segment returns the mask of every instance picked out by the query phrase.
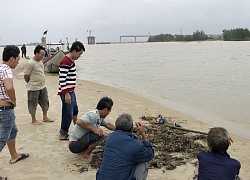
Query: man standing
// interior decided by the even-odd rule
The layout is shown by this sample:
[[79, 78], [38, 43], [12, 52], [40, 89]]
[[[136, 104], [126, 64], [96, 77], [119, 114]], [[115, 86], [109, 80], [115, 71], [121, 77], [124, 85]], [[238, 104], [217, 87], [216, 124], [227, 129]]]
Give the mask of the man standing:
[[69, 134], [68, 136], [68, 131], [73, 117], [73, 121], [75, 125], [77, 120], [78, 110], [78, 106], [77, 104], [75, 92], [74, 92], [76, 84], [76, 68], [75, 63], [74, 61], [78, 59], [85, 50], [85, 49], [82, 43], [78, 41], [75, 41], [72, 45], [70, 49], [70, 51], [62, 60], [59, 66], [59, 85], [58, 96], [59, 94], [62, 102], [62, 108], [61, 127], [59, 133], [59, 140], [68, 140]]
[[138, 129], [142, 136], [142, 142], [140, 141], [131, 133], [133, 129], [133, 120], [130, 114], [121, 114], [117, 119], [115, 123], [116, 131], [110, 134], [107, 138], [105, 143], [103, 157], [101, 166], [96, 175], [96, 179], [99, 180], [122, 179], [131, 180], [144, 180], [147, 178], [148, 170], [146, 163], [154, 158], [154, 152], [151, 143], [147, 139], [145, 131], [145, 125], [139, 121], [135, 123]]
[[83, 153], [82, 156], [82, 160], [88, 163], [92, 162], [91, 152], [94, 150], [98, 143], [103, 137], [103, 130], [99, 126], [103, 126], [110, 130], [114, 131], [115, 129], [115, 125], [106, 121], [104, 118], [110, 114], [113, 104], [113, 103], [112, 99], [107, 97], [103, 97], [98, 103], [96, 109], [88, 112], [81, 117], [82, 118], [77, 120], [72, 131], [69, 142], [69, 148], [72, 153]]
[[25, 44], [23, 44], [23, 46], [21, 47], [22, 55], [22, 59], [24, 55], [25, 59], [26, 57], [26, 52], [27, 52]]
[[17, 153], [15, 146], [15, 141], [18, 130], [15, 121], [14, 107], [16, 106], [16, 102], [15, 91], [13, 84], [13, 79], [12, 70], [10, 69], [14, 69], [17, 65], [19, 61], [20, 57], [19, 55], [20, 51], [17, 46], [11, 45], [9, 45], [4, 48], [3, 55], [3, 62], [0, 66], [0, 153], [6, 144], [6, 142], [11, 156], [11, 158], [9, 162], [12, 164], [24, 159], [28, 157], [30, 155], [28, 154], [23, 154]]
[[42, 61], [43, 58], [45, 54], [45, 50], [43, 46], [39, 45], [35, 47], [34, 54], [35, 56], [27, 63], [26, 70], [24, 76], [24, 78], [27, 83], [28, 107], [29, 112], [31, 115], [31, 119], [32, 119], [31, 123], [35, 125], [41, 125], [42, 123], [38, 121], [37, 120], [35, 116], [37, 107], [38, 103], [42, 109], [43, 113], [43, 122], [53, 122], [53, 120], [49, 119], [47, 116], [47, 112], [49, 108], [49, 102], [47, 89], [45, 86], [45, 80], [44, 67]]

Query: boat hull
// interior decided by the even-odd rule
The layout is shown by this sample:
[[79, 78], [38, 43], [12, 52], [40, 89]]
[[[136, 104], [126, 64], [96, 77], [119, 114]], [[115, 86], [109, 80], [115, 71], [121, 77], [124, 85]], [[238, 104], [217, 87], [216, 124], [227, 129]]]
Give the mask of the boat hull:
[[66, 54], [61, 50], [59, 51], [55, 54], [48, 58], [43, 61], [44, 67], [44, 69], [46, 72], [55, 73], [59, 72], [59, 66], [61, 61]]

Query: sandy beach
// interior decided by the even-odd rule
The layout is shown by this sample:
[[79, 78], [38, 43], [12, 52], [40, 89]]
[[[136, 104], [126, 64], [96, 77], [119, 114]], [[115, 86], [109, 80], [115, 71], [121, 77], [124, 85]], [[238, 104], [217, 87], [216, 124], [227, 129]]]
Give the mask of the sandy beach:
[[[7, 146], [0, 154], [0, 176], [7, 176], [11, 180], [52, 180], [59, 179], [63, 180], [70, 179], [86, 179], [90, 180], [95, 179], [96, 170], [89, 169], [88, 171], [81, 172], [85, 166], [81, 160], [81, 156], [71, 153], [68, 149], [68, 145], [67, 141], [59, 141], [58, 136], [61, 119], [61, 101], [57, 94], [58, 84], [58, 74], [46, 74], [46, 85], [49, 93], [50, 107], [48, 114], [50, 118], [55, 120], [55, 122], [49, 123], [43, 123], [43, 125], [32, 125], [30, 116], [27, 109], [27, 97], [26, 84], [21, 73], [24, 69], [27, 60], [21, 59], [17, 68], [13, 70], [17, 101], [17, 107], [15, 108], [16, 118], [16, 122], [19, 130], [16, 144], [18, 152], [23, 153], [30, 153], [30, 158], [12, 165], [8, 162], [10, 158]], [[79, 109], [79, 118], [86, 112], [95, 108], [97, 103], [101, 97], [108, 96], [113, 99], [114, 105], [110, 114], [106, 119], [114, 123], [119, 114], [128, 113], [132, 115], [134, 121], [138, 121], [142, 115], [149, 116], [156, 116], [159, 114], [166, 117], [171, 117], [184, 128], [207, 132], [212, 126], [203, 122], [164, 107], [149, 100], [139, 96], [112, 87], [77, 79], [76, 93]], [[228, 151], [232, 158], [238, 159], [241, 163], [240, 177], [244, 180], [250, 179], [250, 151], [250, 140], [231, 133], [232, 138], [234, 142]], [[192, 175], [195, 168], [190, 162], [188, 164], [180, 166], [173, 170], [163, 172], [163, 169], [150, 169], [148, 177], [149, 180], [167, 179], [172, 180], [192, 179]], [[38, 121], [42, 121], [42, 113], [39, 106], [36, 114]], [[106, 133], [111, 133], [104, 128]]]

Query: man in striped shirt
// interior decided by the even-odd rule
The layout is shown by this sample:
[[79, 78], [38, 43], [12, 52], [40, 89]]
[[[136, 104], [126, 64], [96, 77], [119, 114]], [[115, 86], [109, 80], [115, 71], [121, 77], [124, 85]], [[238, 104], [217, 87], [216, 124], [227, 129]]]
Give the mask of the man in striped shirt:
[[62, 112], [61, 127], [59, 136], [59, 140], [68, 140], [69, 138], [68, 131], [73, 118], [74, 125], [75, 124], [77, 119], [78, 109], [75, 92], [74, 91], [76, 83], [76, 68], [75, 63], [74, 61], [78, 59], [85, 50], [85, 49], [82, 43], [78, 41], [75, 41], [72, 45], [70, 49], [70, 53], [67, 54], [62, 60], [59, 67], [59, 85], [58, 96], [59, 94], [62, 102]]

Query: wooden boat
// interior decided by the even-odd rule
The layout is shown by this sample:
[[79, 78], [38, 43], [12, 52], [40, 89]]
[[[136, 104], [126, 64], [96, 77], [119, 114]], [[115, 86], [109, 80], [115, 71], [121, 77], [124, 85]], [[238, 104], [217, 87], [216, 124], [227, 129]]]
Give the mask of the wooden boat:
[[64, 51], [60, 50], [58, 51], [54, 54], [47, 58], [43, 60], [44, 68], [44, 69], [46, 72], [55, 73], [59, 72], [59, 65], [61, 61], [66, 54]]

